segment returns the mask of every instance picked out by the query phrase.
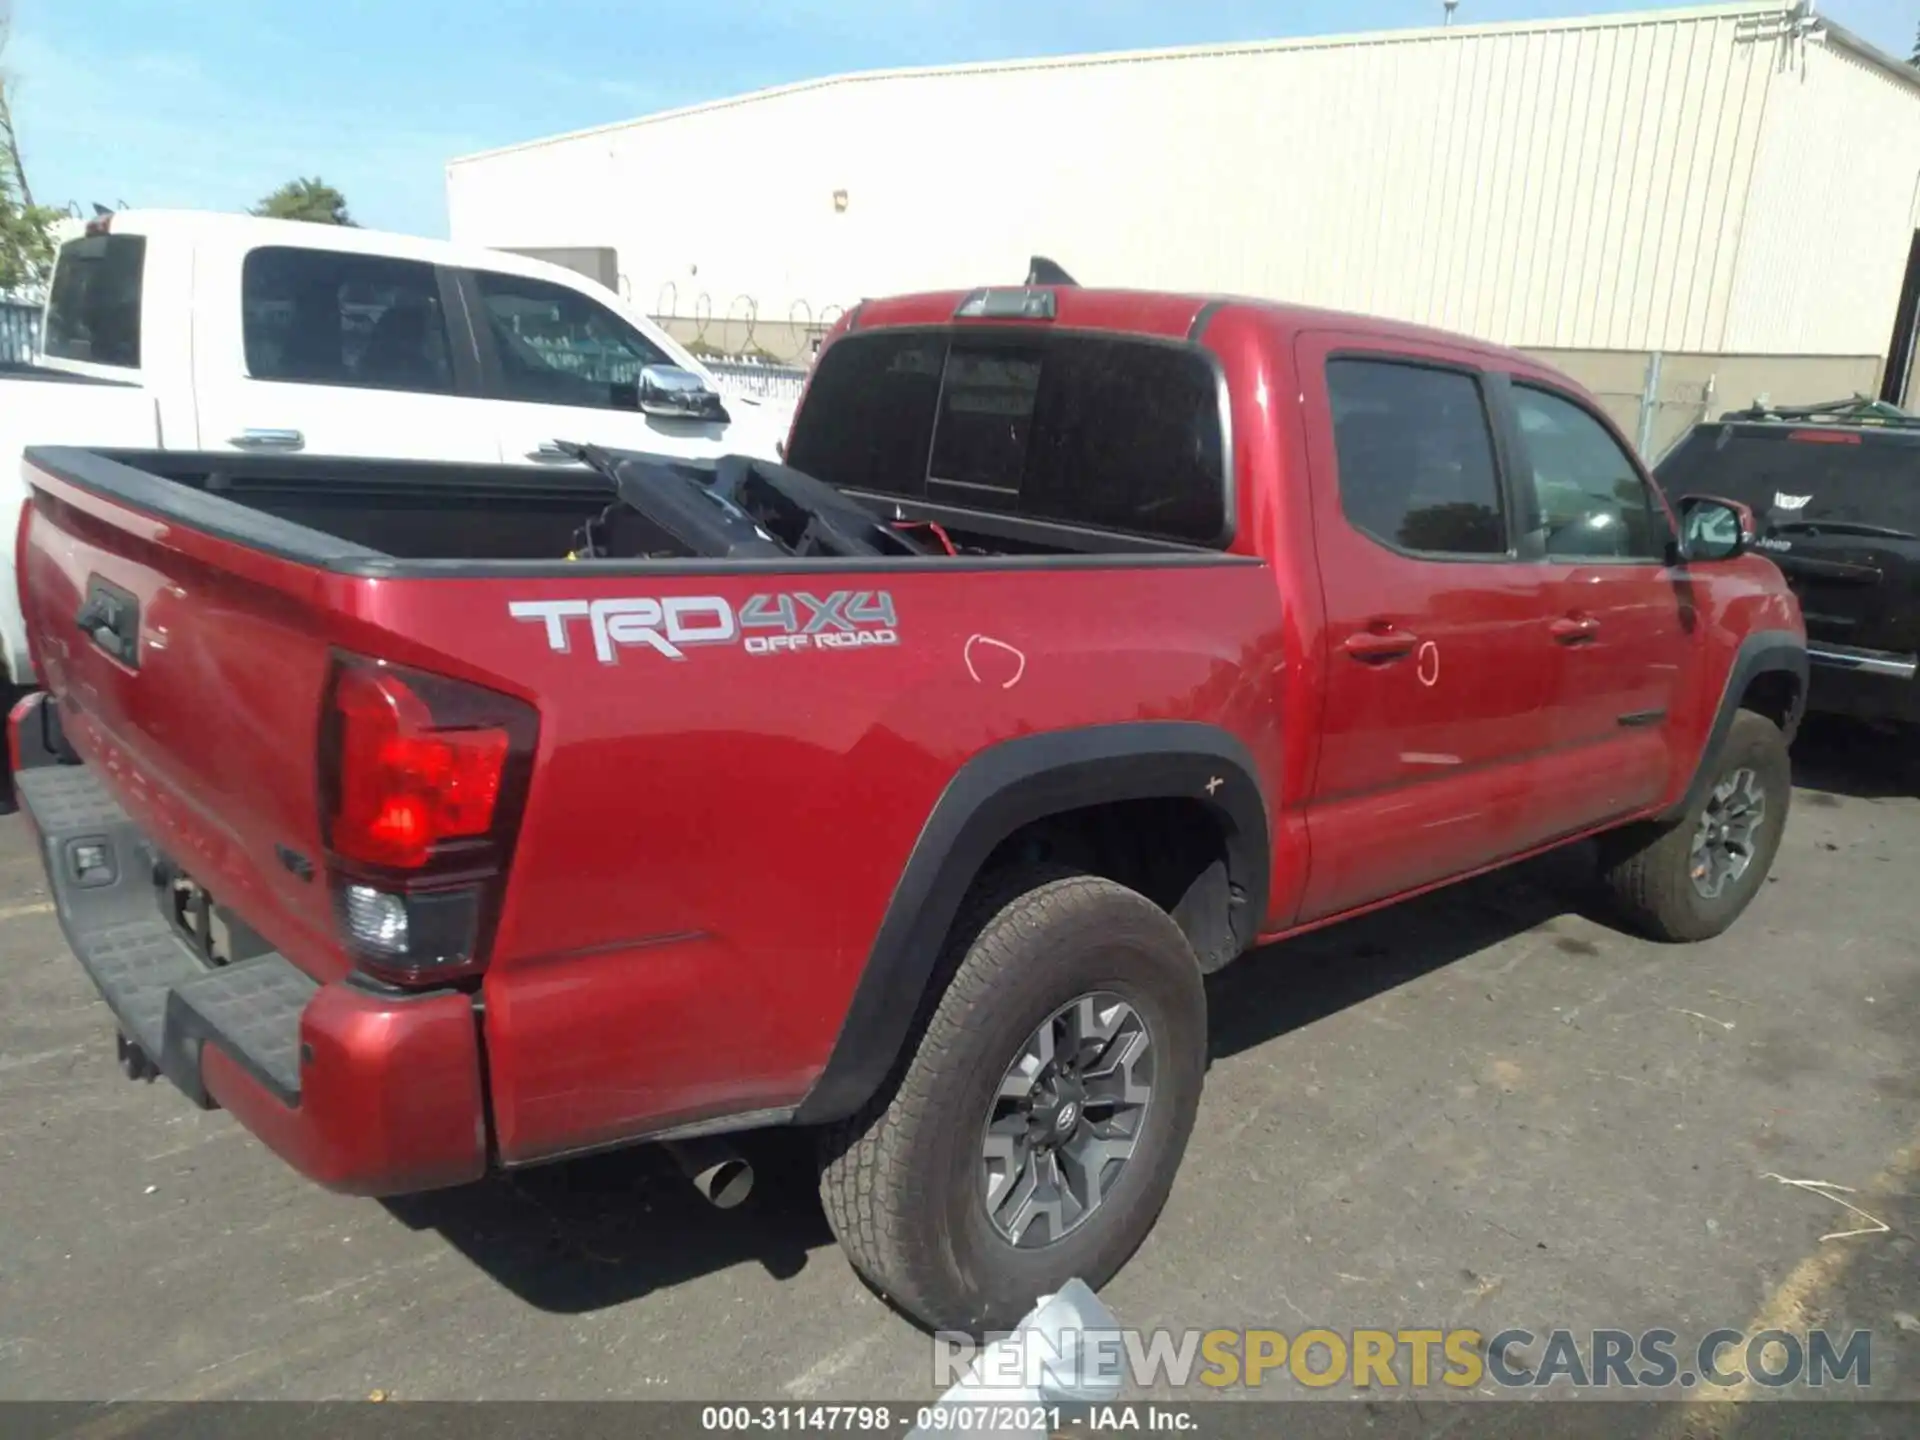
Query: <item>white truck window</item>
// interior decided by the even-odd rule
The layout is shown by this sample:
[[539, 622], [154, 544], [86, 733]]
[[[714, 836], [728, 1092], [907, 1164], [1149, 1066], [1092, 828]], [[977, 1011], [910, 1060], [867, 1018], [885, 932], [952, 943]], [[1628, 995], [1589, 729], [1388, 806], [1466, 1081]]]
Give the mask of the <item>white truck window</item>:
[[435, 268], [424, 262], [292, 247], [262, 247], [249, 252], [243, 265], [242, 288], [245, 359], [253, 379], [432, 393], [451, 393], [455, 388], [446, 326]]
[[141, 362], [141, 304], [146, 241], [142, 235], [87, 235], [67, 242], [59, 253], [49, 293], [43, 348], [48, 357], [137, 369]]
[[632, 409], [640, 370], [645, 366], [674, 364], [669, 356], [608, 308], [567, 287], [523, 277], [480, 270], [475, 277], [498, 359], [502, 398], [545, 404]]

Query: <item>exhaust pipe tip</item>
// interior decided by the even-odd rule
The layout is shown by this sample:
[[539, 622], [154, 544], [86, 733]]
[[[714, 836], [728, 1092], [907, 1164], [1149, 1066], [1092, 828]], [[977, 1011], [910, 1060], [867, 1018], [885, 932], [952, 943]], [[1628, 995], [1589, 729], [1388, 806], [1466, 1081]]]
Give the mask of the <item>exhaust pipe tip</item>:
[[707, 1200], [719, 1209], [731, 1209], [744, 1202], [751, 1193], [754, 1181], [754, 1174], [751, 1164], [744, 1159], [732, 1158], [721, 1162], [694, 1178], [693, 1184]]
[[724, 1210], [735, 1208], [744, 1202], [752, 1192], [755, 1177], [752, 1164], [726, 1143], [712, 1138], [679, 1142], [665, 1142], [664, 1147], [698, 1193], [716, 1208]]

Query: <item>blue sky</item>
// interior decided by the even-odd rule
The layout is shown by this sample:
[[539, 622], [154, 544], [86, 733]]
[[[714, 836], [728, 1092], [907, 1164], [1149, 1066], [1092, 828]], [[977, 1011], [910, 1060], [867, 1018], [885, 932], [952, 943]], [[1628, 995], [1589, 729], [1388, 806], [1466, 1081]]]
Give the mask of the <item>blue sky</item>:
[[[1440, 0], [820, 0], [192, 0], [13, 0], [12, 40], [3, 61], [15, 84], [15, 116], [37, 200], [243, 208], [288, 177], [317, 174], [341, 188], [361, 223], [432, 235], [445, 234], [443, 165], [451, 156], [761, 87], [846, 70], [1106, 49], [1257, 39], [1437, 23]], [[1829, 0], [1821, 12], [1903, 58], [1912, 47], [1920, 0]], [[1646, 7], [1624, 0], [1462, 0], [1461, 21], [1531, 19]]]

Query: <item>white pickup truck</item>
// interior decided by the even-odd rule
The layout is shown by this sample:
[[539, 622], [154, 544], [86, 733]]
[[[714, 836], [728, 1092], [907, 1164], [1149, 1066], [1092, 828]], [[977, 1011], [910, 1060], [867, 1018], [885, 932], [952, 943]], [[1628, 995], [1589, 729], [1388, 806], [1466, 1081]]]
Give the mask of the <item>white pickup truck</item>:
[[573, 464], [556, 439], [693, 457], [738, 453], [773, 458], [791, 419], [791, 406], [728, 395], [700, 362], [607, 289], [567, 269], [503, 252], [365, 230], [197, 212], [122, 211], [95, 221], [59, 250], [44, 315], [38, 364], [0, 367], [0, 582], [0, 685], [29, 683], [11, 545], [22, 497], [20, 451], [28, 444], [261, 452], [561, 466]]

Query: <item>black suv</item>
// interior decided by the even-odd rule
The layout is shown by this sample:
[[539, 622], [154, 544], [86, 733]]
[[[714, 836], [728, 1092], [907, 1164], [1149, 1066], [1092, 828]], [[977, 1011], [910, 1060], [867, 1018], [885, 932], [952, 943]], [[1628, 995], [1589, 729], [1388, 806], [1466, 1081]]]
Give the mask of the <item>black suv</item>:
[[1739, 500], [1752, 508], [1760, 529], [1755, 548], [1776, 561], [1802, 605], [1813, 668], [1809, 709], [1866, 719], [1920, 724], [1920, 685], [1915, 679], [1920, 642], [1920, 417], [1879, 401], [1856, 400], [1793, 408], [1760, 406], [1697, 425], [1655, 468], [1668, 494], [1707, 493]]

